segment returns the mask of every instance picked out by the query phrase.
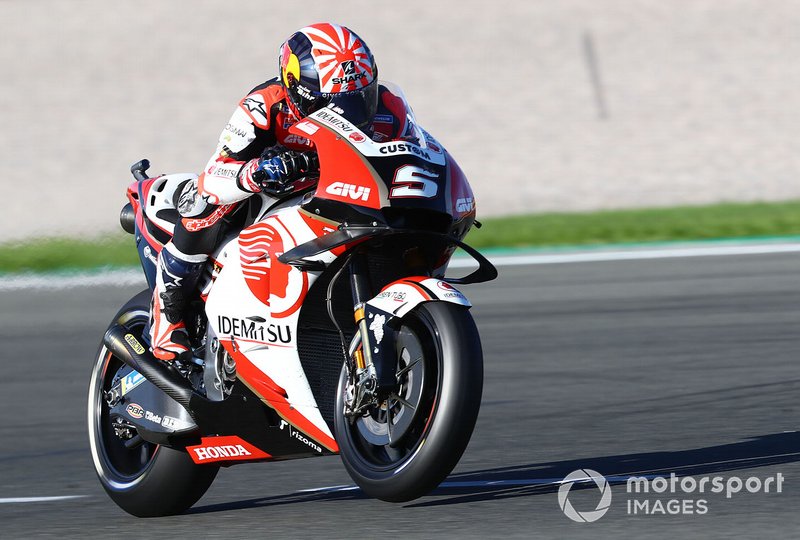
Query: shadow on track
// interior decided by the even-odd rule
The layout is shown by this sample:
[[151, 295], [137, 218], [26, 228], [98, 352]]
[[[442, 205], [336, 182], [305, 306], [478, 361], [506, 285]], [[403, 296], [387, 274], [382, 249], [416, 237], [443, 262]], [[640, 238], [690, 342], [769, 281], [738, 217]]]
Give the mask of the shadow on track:
[[[448, 505], [544, 494], [558, 491], [558, 481], [576, 469], [592, 469], [608, 477], [655, 475], [669, 476], [673, 472], [679, 476], [694, 476], [714, 474], [800, 461], [800, 431], [759, 436], [735, 443], [702, 448], [667, 452], [652, 452], [513, 466], [452, 475], [427, 497], [440, 498], [405, 505], [409, 508]], [[189, 514], [217, 512], [320, 501], [354, 500], [367, 498], [359, 489], [345, 488], [337, 490], [336, 488], [251, 499], [193, 508]], [[585, 487], [595, 487], [592, 482]]]
[[[686, 450], [632, 454], [516, 466], [466, 473], [450, 476], [446, 482], [456, 484], [451, 487], [441, 487], [430, 494], [449, 498], [413, 503], [408, 507], [421, 507], [454, 504], [534, 495], [556, 492], [561, 484], [557, 482], [576, 469], [592, 469], [607, 477], [622, 477], [651, 475], [668, 477], [672, 472], [679, 476], [701, 476], [800, 461], [800, 432], [789, 432], [755, 437], [736, 443]], [[594, 483], [587, 483], [585, 488], [595, 488]], [[528, 485], [514, 486], [515, 481], [522, 485], [527, 481]], [[462, 488], [458, 483], [471, 484]], [[582, 487], [578, 483], [572, 489]], [[493, 487], [491, 482], [499, 482]]]

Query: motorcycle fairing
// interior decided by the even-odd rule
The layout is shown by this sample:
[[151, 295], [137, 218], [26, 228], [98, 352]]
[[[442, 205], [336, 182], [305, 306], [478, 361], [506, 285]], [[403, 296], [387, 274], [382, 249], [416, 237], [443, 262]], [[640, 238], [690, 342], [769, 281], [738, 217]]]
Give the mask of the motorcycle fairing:
[[[238, 438], [267, 454], [262, 457], [251, 451], [247, 461], [264, 460], [281, 460], [325, 455], [332, 453], [317, 443], [282, 419], [275, 408], [265, 405], [262, 397], [252, 391], [241, 376], [234, 384], [230, 394], [222, 401], [213, 401], [196, 398], [190, 404], [193, 413], [203, 420], [200, 423], [200, 435], [204, 440], [213, 439], [221, 436]], [[218, 462], [225, 465], [234, 464], [248, 454], [238, 453], [238, 459], [222, 459]], [[196, 437], [187, 444], [197, 444], [198, 438]], [[217, 443], [212, 440], [211, 444]]]
[[315, 193], [315, 199], [336, 201], [357, 207], [374, 210], [397, 207], [434, 211], [451, 216], [454, 222], [467, 221], [471, 224], [476, 211], [473, 193], [462, 171], [446, 150], [431, 136], [421, 128], [414, 130], [417, 136], [413, 139], [384, 142], [375, 142], [366, 134], [330, 109], [324, 108], [310, 115], [289, 130], [312, 140], [319, 155], [321, 164], [320, 177]]
[[139, 256], [150, 289], [154, 288], [157, 257], [163, 247], [173, 235], [176, 221], [181, 218], [176, 209], [179, 195], [186, 183], [196, 179], [198, 175], [191, 173], [179, 173], [159, 176], [132, 183], [128, 189], [127, 195], [135, 214], [135, 234]]
[[[338, 452], [338, 446], [329, 427], [321, 415], [301, 364], [297, 346], [299, 312], [304, 298], [320, 272], [305, 272], [280, 262], [278, 258], [283, 252], [325, 233], [327, 227], [313, 225], [313, 220], [298, 207], [280, 208], [273, 214], [243, 230], [239, 237], [228, 242], [218, 256], [221, 269], [208, 294], [206, 305], [208, 321], [224, 348], [235, 359], [239, 378], [286, 422], [329, 451]], [[328, 264], [337, 257], [333, 252], [317, 254], [316, 260]]]
[[154, 178], [149, 187], [148, 196], [144, 201], [144, 211], [149, 222], [171, 238], [174, 233], [175, 223], [180, 217], [177, 211], [178, 199], [187, 182], [196, 181], [198, 177], [195, 173], [177, 173], [164, 175]]

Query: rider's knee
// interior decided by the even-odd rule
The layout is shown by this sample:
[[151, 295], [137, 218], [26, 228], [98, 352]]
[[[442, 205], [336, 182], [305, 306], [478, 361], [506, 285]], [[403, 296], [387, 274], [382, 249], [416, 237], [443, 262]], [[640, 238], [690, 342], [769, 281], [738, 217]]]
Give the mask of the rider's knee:
[[180, 215], [185, 218], [194, 218], [203, 214], [208, 209], [209, 204], [206, 198], [200, 195], [198, 187], [198, 180], [194, 179], [187, 182], [182, 189], [178, 202], [177, 209]]

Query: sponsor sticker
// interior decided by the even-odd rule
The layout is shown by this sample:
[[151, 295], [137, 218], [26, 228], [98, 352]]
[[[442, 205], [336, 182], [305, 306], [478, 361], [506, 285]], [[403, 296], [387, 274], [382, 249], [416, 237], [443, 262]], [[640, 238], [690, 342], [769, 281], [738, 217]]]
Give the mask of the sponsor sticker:
[[271, 344], [280, 343], [288, 344], [292, 342], [292, 334], [290, 325], [270, 324], [263, 324], [256, 321], [219, 315], [217, 321], [219, 334], [228, 336]]
[[311, 146], [310, 140], [304, 137], [294, 134], [288, 134], [283, 141], [284, 144], [293, 144], [300, 145]]
[[464, 212], [468, 212], [474, 209], [474, 200], [471, 196], [466, 198], [458, 198], [456, 201], [456, 211], [464, 213]]
[[193, 461], [197, 464], [210, 463], [224, 461], [241, 461], [248, 460], [263, 459], [271, 457], [270, 455], [237, 436], [220, 436], [218, 437], [202, 437], [200, 445], [186, 447], [186, 449]]
[[310, 122], [303, 121], [294, 125], [295, 127], [304, 132], [310, 135], [314, 135], [319, 129], [319, 127]]
[[243, 100], [242, 105], [252, 116], [255, 120], [262, 124], [267, 124], [267, 115], [265, 107], [265, 103], [260, 95], [255, 94]]
[[132, 334], [126, 334], [124, 337], [125, 340], [137, 354], [145, 354], [145, 349], [139, 342]]
[[326, 193], [342, 197], [347, 197], [354, 200], [358, 200], [367, 201], [371, 192], [371, 188], [362, 186], [354, 185], [342, 182], [334, 182], [326, 188]]
[[208, 174], [214, 175], [219, 177], [234, 178], [238, 175], [239, 167], [234, 167], [218, 166], [215, 164], [209, 167], [206, 172]]
[[185, 423], [180, 420], [176, 418], [170, 416], [164, 415], [161, 422], [161, 426], [169, 429], [176, 430], [181, 429]]
[[394, 122], [394, 118], [392, 115], [386, 114], [376, 114], [373, 119], [373, 123], [374, 122], [389, 124], [393, 124]]
[[378, 294], [375, 298], [382, 299], [391, 299], [397, 302], [401, 302], [406, 301], [407, 293], [403, 291], [385, 291]]
[[145, 381], [145, 377], [136, 371], [132, 371], [123, 378], [121, 382], [121, 394], [124, 396]]
[[227, 123], [224, 130], [238, 137], [242, 138], [246, 138], [248, 135], [247, 131], [231, 123]]
[[375, 341], [375, 344], [380, 344], [384, 335], [384, 328], [386, 321], [386, 317], [383, 315], [376, 315], [372, 321], [369, 325], [369, 328], [373, 333]]
[[296, 429], [290, 424], [284, 420], [281, 420], [280, 429], [283, 430], [288, 427], [288, 432], [289, 436], [298, 440], [304, 444], [308, 446], [317, 452], [322, 453], [323, 451], [322, 447], [312, 440], [308, 439], [303, 433]]
[[384, 155], [413, 154], [428, 161], [432, 161], [430, 154], [424, 149], [414, 144], [400, 142], [402, 143], [386, 143], [380, 147], [379, 152]]
[[155, 423], [160, 425], [162, 421], [162, 417], [160, 415], [153, 413], [149, 411], [145, 411], [145, 420]]
[[336, 114], [331, 114], [325, 110], [322, 109], [314, 113], [313, 117], [332, 126], [341, 133], [348, 134], [354, 131], [355, 128], [348, 122]]
[[126, 411], [133, 419], [141, 419], [144, 415], [145, 411], [141, 406], [135, 403], [131, 403], [126, 407]]
[[355, 73], [341, 77], [333, 77], [331, 81], [334, 84], [340, 84], [340, 85], [353, 83], [362, 79], [367, 79], [367, 74], [363, 73]]
[[447, 292], [439, 294], [441, 298], [453, 298], [467, 300], [462, 293], [461, 293], [448, 283], [443, 281], [437, 281], [436, 283], [437, 287]]
[[360, 143], [364, 141], [365, 141], [365, 137], [360, 133], [356, 132], [352, 132], [349, 136], [350, 140], [356, 143]]
[[341, 63], [341, 67], [344, 74], [349, 75], [356, 73], [355, 63], [356, 62], [352, 60], [348, 60]]

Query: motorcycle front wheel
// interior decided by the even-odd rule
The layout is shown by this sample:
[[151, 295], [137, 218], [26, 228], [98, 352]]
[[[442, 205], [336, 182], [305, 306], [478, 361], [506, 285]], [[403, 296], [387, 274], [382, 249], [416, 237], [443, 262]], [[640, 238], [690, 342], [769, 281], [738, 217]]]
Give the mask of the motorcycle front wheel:
[[404, 317], [397, 335], [396, 351], [399, 359], [397, 373], [399, 388], [384, 401], [362, 416], [350, 417], [344, 414], [349, 382], [347, 367], [343, 368], [338, 385], [334, 423], [341, 457], [350, 476], [367, 495], [390, 502], [404, 502], [420, 497], [438, 486], [454, 468], [467, 446], [479, 412], [483, 380], [483, 363], [480, 339], [474, 322], [467, 308], [446, 302], [431, 302], [420, 305]]
[[[142, 441], [131, 444], [132, 439], [126, 441], [115, 434], [105, 395], [120, 375], [129, 371], [123, 362], [117, 358], [101, 343], [92, 372], [88, 395], [87, 415], [91, 454], [99, 480], [110, 498], [121, 508], [132, 515], [140, 517], [153, 517], [177, 514], [186, 510], [199, 500], [211, 485], [218, 471], [218, 467], [205, 465], [199, 466], [194, 463], [186, 452]], [[149, 314], [150, 291], [146, 290], [131, 299], [116, 315], [113, 322], [123, 324], [133, 333], [141, 336], [146, 326]]]

